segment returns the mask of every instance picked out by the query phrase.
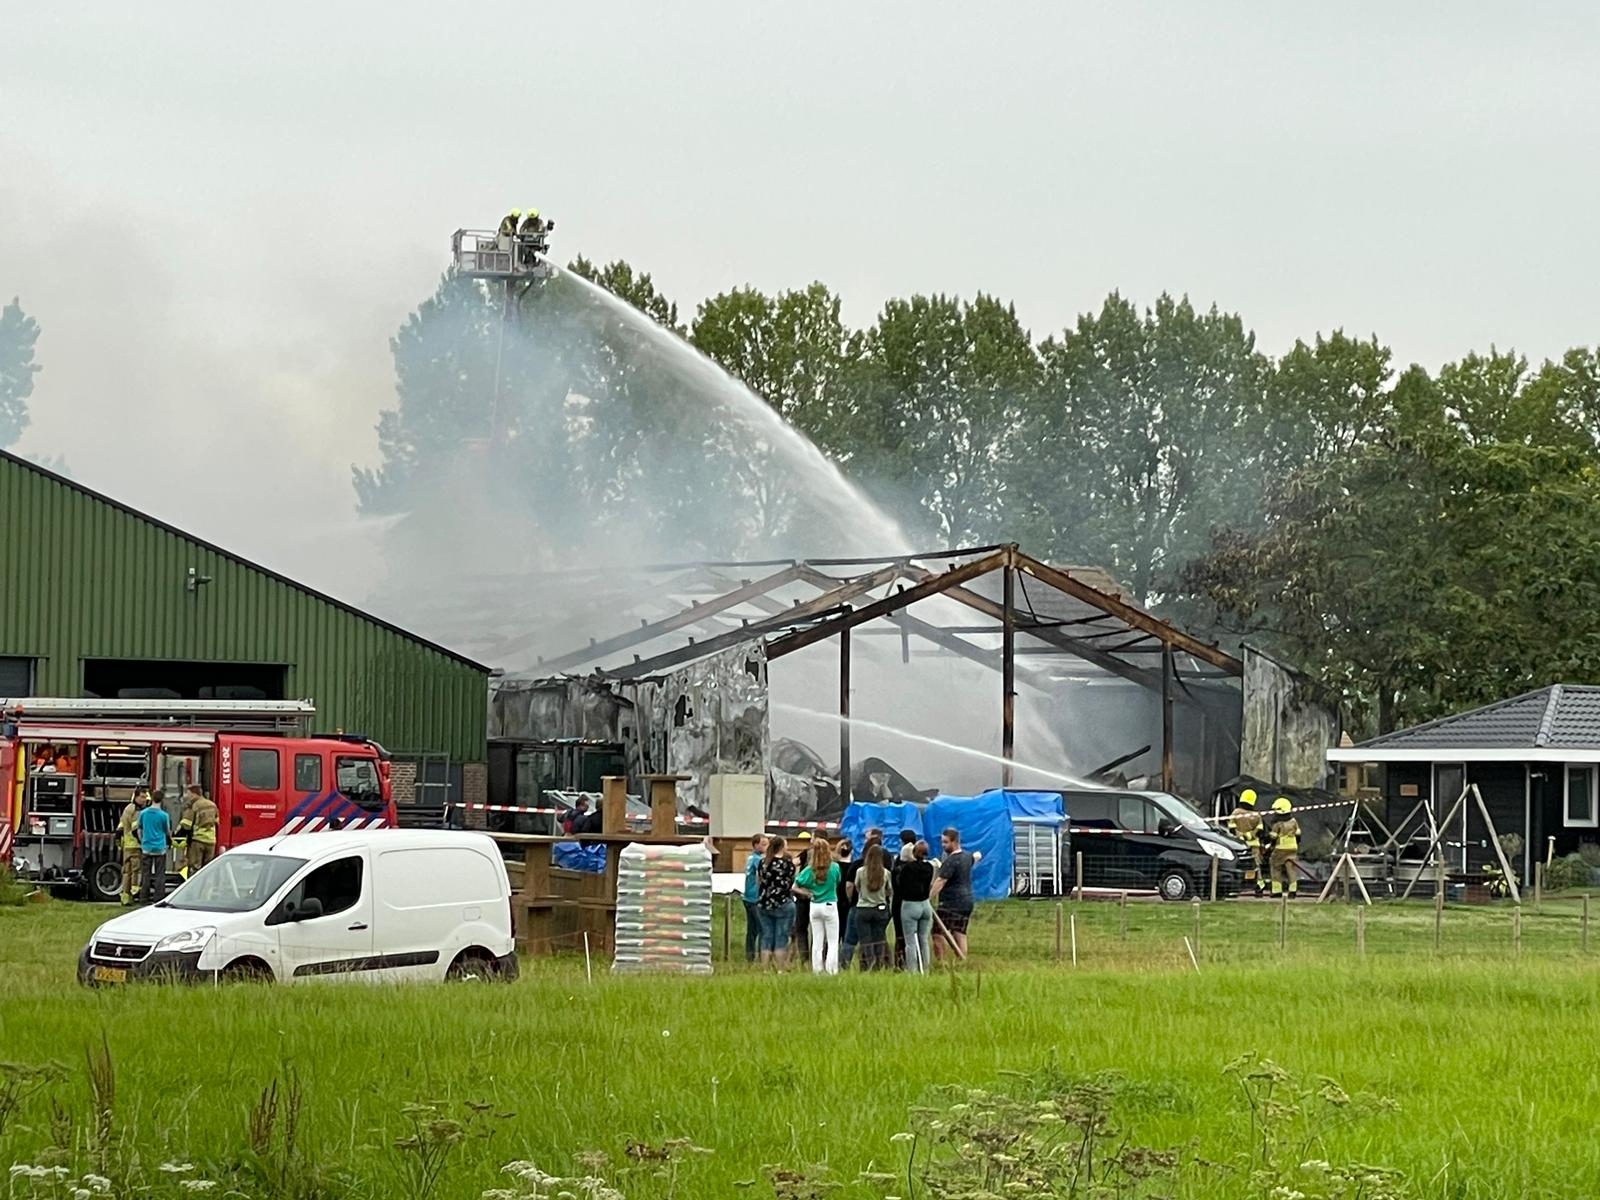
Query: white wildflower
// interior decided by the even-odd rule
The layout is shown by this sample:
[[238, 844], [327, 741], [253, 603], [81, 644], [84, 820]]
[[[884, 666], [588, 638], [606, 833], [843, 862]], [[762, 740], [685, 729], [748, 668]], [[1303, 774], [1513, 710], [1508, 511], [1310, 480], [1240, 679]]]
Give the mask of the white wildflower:
[[172, 1162], [168, 1162], [160, 1165], [159, 1169], [163, 1172], [171, 1174], [185, 1174], [193, 1172], [195, 1169], [194, 1164], [187, 1162], [176, 1163]]
[[902, 1144], [911, 1142], [915, 1140], [915, 1134], [904, 1131], [891, 1136], [890, 1141], [896, 1144]]
[[82, 1179], [82, 1183], [88, 1187], [91, 1191], [97, 1194], [106, 1194], [110, 1192], [111, 1182], [109, 1178], [95, 1174], [85, 1174]]
[[196, 1193], [210, 1191], [218, 1186], [217, 1181], [206, 1179], [189, 1179], [180, 1181], [179, 1186], [183, 1191]]

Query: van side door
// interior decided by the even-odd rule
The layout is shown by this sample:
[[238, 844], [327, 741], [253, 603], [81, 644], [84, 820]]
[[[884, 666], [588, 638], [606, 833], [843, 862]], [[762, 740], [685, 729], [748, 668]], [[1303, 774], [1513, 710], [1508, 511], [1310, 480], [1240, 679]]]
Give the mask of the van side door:
[[1143, 888], [1154, 888], [1159, 880], [1161, 865], [1160, 858], [1167, 845], [1158, 830], [1159, 813], [1147, 797], [1120, 793], [1116, 798], [1117, 810], [1116, 821], [1122, 832], [1121, 839], [1129, 885]]
[[372, 885], [365, 851], [353, 851], [311, 866], [267, 915], [267, 925], [276, 931], [283, 980], [294, 981], [338, 976], [369, 979], [379, 976], [373, 957], [373, 910]]
[[1115, 793], [1074, 793], [1065, 798], [1074, 857], [1072, 870], [1076, 870], [1076, 855], [1082, 853], [1084, 884], [1089, 887], [1123, 887], [1129, 882], [1122, 836], [1116, 821], [1117, 813]]
[[503, 864], [476, 848], [463, 846], [402, 847], [390, 849], [374, 842], [375, 955], [383, 964], [382, 974], [391, 979], [442, 979], [460, 950], [478, 945], [496, 956], [510, 949], [510, 921]]

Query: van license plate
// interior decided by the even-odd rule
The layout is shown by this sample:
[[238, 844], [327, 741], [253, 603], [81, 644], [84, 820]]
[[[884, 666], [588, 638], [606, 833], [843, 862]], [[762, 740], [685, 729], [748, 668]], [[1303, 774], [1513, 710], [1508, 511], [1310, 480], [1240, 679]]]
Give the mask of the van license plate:
[[127, 969], [101, 966], [96, 966], [94, 970], [94, 978], [97, 983], [126, 983], [128, 974]]

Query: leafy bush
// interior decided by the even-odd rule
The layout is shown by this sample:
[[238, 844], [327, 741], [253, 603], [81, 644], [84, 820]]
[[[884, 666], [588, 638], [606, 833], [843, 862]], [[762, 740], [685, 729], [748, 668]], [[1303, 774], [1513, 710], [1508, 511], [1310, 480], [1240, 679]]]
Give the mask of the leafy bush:
[[1545, 889], [1552, 892], [1589, 886], [1590, 874], [1590, 864], [1579, 852], [1554, 859], [1547, 867], [1545, 873]]
[[1586, 842], [1579, 845], [1578, 854], [1591, 868], [1600, 868], [1600, 843]]
[[16, 880], [9, 867], [0, 866], [0, 906], [21, 906], [33, 890], [31, 887]]
[[1498, 840], [1502, 852], [1508, 862], [1515, 863], [1520, 859], [1525, 843], [1524, 838], [1519, 833], [1511, 832], [1500, 836]]

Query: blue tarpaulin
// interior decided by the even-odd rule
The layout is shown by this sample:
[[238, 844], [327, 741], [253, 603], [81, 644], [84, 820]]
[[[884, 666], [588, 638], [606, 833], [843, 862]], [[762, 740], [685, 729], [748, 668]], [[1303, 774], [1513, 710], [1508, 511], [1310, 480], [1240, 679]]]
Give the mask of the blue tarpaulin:
[[[900, 802], [865, 803], [852, 802], [847, 807], [841, 821], [839, 836], [848, 839], [858, 854], [863, 848], [867, 829], [876, 827], [883, 831], [885, 847], [891, 855], [897, 854], [900, 846], [899, 832], [904, 828], [910, 828], [920, 838], [925, 835], [921, 807], [913, 803]], [[938, 844], [930, 841], [936, 857]]]
[[563, 869], [593, 873], [604, 873], [606, 860], [606, 846], [602, 844], [584, 845], [577, 842], [559, 842], [552, 847], [552, 865]]
[[1002, 900], [1010, 894], [1014, 862], [1014, 847], [1011, 806], [1007, 793], [993, 791], [971, 798], [942, 796], [929, 802], [923, 814], [925, 835], [934, 857], [939, 856], [939, 837], [944, 828], [953, 827], [960, 833], [962, 850], [981, 851], [982, 856], [973, 873], [973, 891], [977, 900]]
[[1011, 817], [1015, 820], [1060, 825], [1066, 820], [1062, 795], [1055, 792], [1040, 792], [1009, 790], [997, 790], [1006, 797]]

